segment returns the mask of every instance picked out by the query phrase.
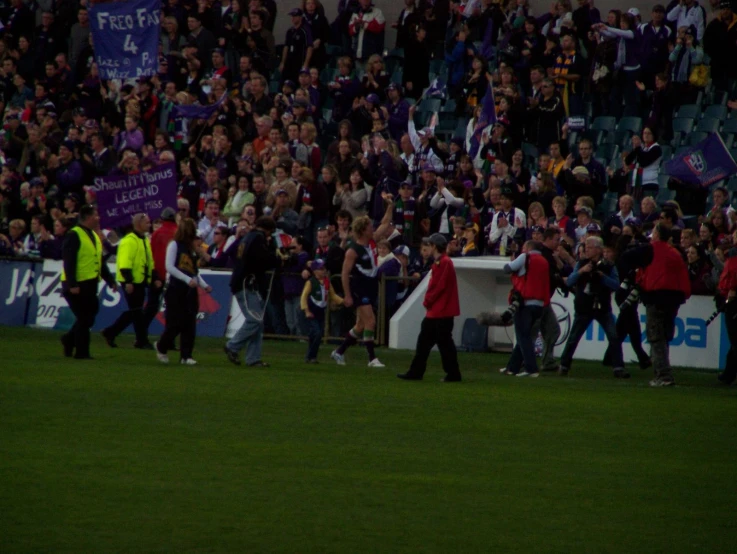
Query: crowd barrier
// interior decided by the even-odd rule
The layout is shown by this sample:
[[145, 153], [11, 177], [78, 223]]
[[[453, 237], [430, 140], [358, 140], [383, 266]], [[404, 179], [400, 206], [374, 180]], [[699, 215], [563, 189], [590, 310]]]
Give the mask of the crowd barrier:
[[[61, 292], [61, 261], [0, 260], [0, 325], [25, 326], [53, 329], [67, 329], [73, 322], [73, 317]], [[706, 321], [715, 308], [711, 297], [694, 296], [679, 310], [675, 336], [671, 344], [671, 360], [674, 365], [711, 369], [724, 368], [729, 342], [722, 314], [707, 328]], [[461, 315], [456, 321], [454, 337], [458, 345], [464, 320], [484, 310], [502, 311], [506, 305], [511, 281], [501, 270], [506, 260], [488, 257], [454, 260], [458, 277]], [[200, 290], [200, 312], [198, 316], [198, 336], [229, 337], [241, 326], [243, 316], [229, 289], [230, 271], [202, 270], [203, 277], [214, 288], [210, 294]], [[377, 341], [396, 349], [414, 349], [424, 310], [421, 303], [427, 287], [427, 279], [421, 281], [390, 320], [386, 304], [386, 283], [397, 278], [384, 278], [381, 283], [379, 312], [377, 316]], [[101, 281], [99, 292], [101, 308], [93, 330], [100, 330], [112, 323], [126, 308], [121, 290], [114, 291]], [[592, 323], [576, 350], [576, 359], [598, 360], [602, 358], [606, 345], [606, 339], [598, 323]], [[560, 355], [573, 321], [573, 296], [564, 297], [556, 293], [552, 301], [562, 330], [555, 353]], [[509, 349], [513, 341], [513, 330], [509, 328], [489, 328], [489, 348]], [[150, 331], [153, 336], [163, 332], [163, 312], [153, 321]], [[635, 360], [628, 339], [625, 345], [625, 360]], [[330, 322], [327, 316], [325, 340], [338, 340], [330, 334]], [[640, 312], [644, 340], [645, 311], [641, 305]]]

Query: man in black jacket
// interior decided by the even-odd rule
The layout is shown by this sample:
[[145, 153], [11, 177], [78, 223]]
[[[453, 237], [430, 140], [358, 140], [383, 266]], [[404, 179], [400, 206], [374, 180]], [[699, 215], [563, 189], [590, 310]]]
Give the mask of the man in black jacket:
[[244, 321], [241, 327], [225, 345], [224, 350], [229, 360], [236, 365], [240, 365], [239, 352], [246, 347], [246, 364], [250, 367], [269, 367], [261, 358], [265, 309], [271, 287], [267, 273], [282, 265], [271, 238], [277, 227], [272, 218], [263, 215], [255, 223], [256, 228], [243, 238], [238, 248], [236, 265], [232, 274], [230, 285], [231, 290], [239, 305]]

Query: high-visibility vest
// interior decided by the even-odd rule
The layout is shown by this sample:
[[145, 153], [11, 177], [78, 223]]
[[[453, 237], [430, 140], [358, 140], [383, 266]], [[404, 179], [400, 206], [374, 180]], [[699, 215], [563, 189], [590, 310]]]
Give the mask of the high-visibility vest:
[[[76, 276], [76, 282], [86, 281], [101, 278], [102, 252], [102, 243], [96, 233], [92, 232], [92, 240], [86, 230], [76, 225], [69, 231], [78, 234], [80, 245], [77, 255]], [[62, 269], [61, 280], [66, 282], [66, 274]]]
[[153, 268], [153, 260], [151, 246], [148, 238], [142, 238], [133, 231], [124, 237], [119, 243], [116, 256], [117, 265], [116, 279], [120, 282], [126, 281], [121, 272], [122, 268], [131, 270], [134, 284], [140, 284], [146, 282], [150, 282]]

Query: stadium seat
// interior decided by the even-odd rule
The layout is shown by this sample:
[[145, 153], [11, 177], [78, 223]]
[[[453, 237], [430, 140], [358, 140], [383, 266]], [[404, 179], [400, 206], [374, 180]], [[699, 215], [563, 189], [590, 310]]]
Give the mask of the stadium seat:
[[538, 148], [534, 145], [529, 143], [523, 142], [521, 146], [522, 151], [525, 158], [525, 162], [529, 165], [531, 163], [535, 163], [539, 155]]
[[402, 59], [404, 59], [404, 49], [402, 48], [396, 48], [391, 50], [387, 53], [386, 57], [396, 57]]
[[672, 158], [673, 152], [671, 146], [665, 145], [661, 145], [662, 157], [663, 161], [668, 161]]
[[707, 138], [708, 134], [709, 133], [701, 131], [699, 132], [694, 132], [688, 135], [687, 140], [687, 146], [694, 146], [702, 141]]
[[596, 147], [595, 156], [603, 158], [607, 160], [605, 164], [607, 166], [618, 153], [618, 145], [609, 143], [610, 144], [600, 144]]
[[396, 68], [392, 74], [391, 78], [391, 82], [395, 83], [396, 84], [401, 85], [403, 80], [403, 71], [401, 66], [400, 66]]
[[638, 117], [623, 117], [619, 122], [616, 127], [616, 131], [620, 132], [624, 131], [628, 131], [632, 134], [636, 134], [641, 132], [642, 128], [642, 119]]
[[338, 57], [342, 55], [343, 53], [342, 47], [336, 45], [330, 44], [326, 44], [326, 52], [330, 58]]
[[689, 148], [688, 146], [681, 146], [677, 148], [674, 153], [674, 157], [677, 157], [681, 155], [686, 152]]
[[667, 190], [668, 183], [670, 176], [664, 173], [660, 173], [658, 176], [658, 182], [660, 189], [660, 191], [665, 190], [663, 189]]
[[454, 113], [456, 109], [457, 106], [456, 101], [454, 98], [449, 98], [441, 107], [441, 113]]
[[720, 121], [725, 121], [727, 118], [727, 113], [728, 111], [726, 105], [710, 105], [706, 107], [703, 113], [704, 119], [711, 118], [716, 119]]
[[673, 121], [673, 129], [674, 137], [671, 144], [676, 148], [681, 145], [684, 139], [693, 129], [694, 119], [677, 117]]
[[730, 178], [727, 182], [726, 186], [727, 190], [733, 193], [737, 192], [737, 175], [735, 175]]
[[722, 136], [722, 138], [724, 142], [726, 147], [729, 149], [732, 147], [735, 141], [735, 135], [731, 134], [727, 134]]
[[722, 134], [737, 134], [737, 117], [732, 117], [731, 119], [727, 119], [724, 123], [722, 129]]
[[684, 104], [677, 110], [676, 115], [677, 118], [686, 118], [695, 119], [699, 117], [701, 112], [700, 106], [695, 104]]
[[737, 147], [733, 147], [730, 149], [730, 153], [735, 161], [737, 161]]
[[426, 98], [421, 101], [418, 107], [417, 112], [423, 112], [434, 113], [440, 111], [441, 104], [441, 100], [438, 98]]
[[708, 133], [718, 132], [721, 123], [719, 119], [705, 117], [705, 118], [698, 122], [695, 131], [699, 132]]
[[616, 118], [611, 116], [598, 116], [593, 122], [590, 128], [593, 131], [603, 131], [608, 133], [614, 131], [616, 127]]

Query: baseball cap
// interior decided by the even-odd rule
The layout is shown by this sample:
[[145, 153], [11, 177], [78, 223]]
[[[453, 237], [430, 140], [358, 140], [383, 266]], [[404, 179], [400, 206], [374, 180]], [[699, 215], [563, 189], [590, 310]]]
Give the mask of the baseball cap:
[[410, 253], [410, 252], [409, 248], [405, 245], [400, 245], [393, 250], [393, 254], [396, 255], [402, 255], [408, 257], [409, 257]]
[[531, 228], [531, 232], [536, 233], [543, 233], [544, 231], [543, 227], [539, 225], [533, 225]]
[[294, 81], [288, 79], [284, 81], [283, 86], [287, 86], [292, 88], [293, 89], [295, 88], [295, 84]]
[[401, 92], [402, 90], [401, 86], [396, 83], [392, 82], [387, 86], [386, 91], [395, 90]]
[[634, 6], [627, 11], [627, 13], [633, 16], [634, 17], [639, 17], [640, 15], [640, 10]]
[[72, 114], [74, 116], [86, 116], [86, 112], [84, 108], [82, 107], [77, 107], [73, 109]]
[[304, 15], [303, 11], [299, 8], [294, 8], [287, 14], [290, 16], [300, 16], [300, 17]]
[[588, 224], [586, 228], [586, 232], [601, 232], [601, 230], [600, 226], [596, 223], [591, 222], [593, 223]]
[[433, 136], [433, 130], [430, 128], [426, 127], [416, 133], [420, 136]]
[[368, 95], [367, 94], [366, 101], [375, 105], [380, 104], [380, 100], [377, 94], [372, 93]]
[[288, 191], [284, 189], [280, 189], [276, 191], [275, 196], [284, 195], [289, 195]]
[[581, 165], [577, 166], [572, 169], [572, 174], [575, 175], [582, 175], [589, 176], [590, 174], [588, 170], [585, 166]]
[[464, 180], [462, 183], [465, 189], [470, 189], [474, 187], [474, 185], [473, 181], [469, 180]]
[[719, 9], [732, 9], [732, 6], [730, 0], [722, 0], [719, 4]]
[[324, 260], [320, 259], [316, 259], [312, 261], [310, 268], [310, 269], [314, 271], [316, 270], [325, 269], [325, 264]]
[[74, 142], [70, 140], [66, 140], [59, 146], [66, 148], [71, 151], [74, 151]]
[[422, 167], [422, 171], [429, 172], [437, 173], [437, 171], [433, 165], [429, 163], [425, 163]]
[[515, 195], [511, 188], [506, 187], [501, 189], [501, 191], [500, 195], [503, 197], [509, 198], [510, 199], [514, 199]]
[[447, 246], [447, 239], [442, 234], [438, 233], [434, 233], [428, 237], [423, 238], [422, 242], [425, 244], [428, 244], [440, 247]]
[[593, 213], [592, 209], [587, 206], [582, 206], [576, 211], [576, 215], [581, 214], [579, 213], [584, 213], [590, 217], [592, 217]]
[[300, 68], [299, 75], [300, 75], [304, 74], [309, 76], [310, 74], [310, 73], [309, 69], [303, 68], [301, 70]]
[[411, 181], [407, 180], [400, 183], [400, 188], [413, 188], [413, 185]]
[[176, 213], [174, 209], [170, 207], [168, 207], [163, 209], [160, 216], [162, 220], [167, 221], [175, 221], [175, 219]]
[[454, 144], [460, 147], [463, 147], [464, 141], [465, 140], [461, 137], [452, 137], [450, 141], [451, 144]]

